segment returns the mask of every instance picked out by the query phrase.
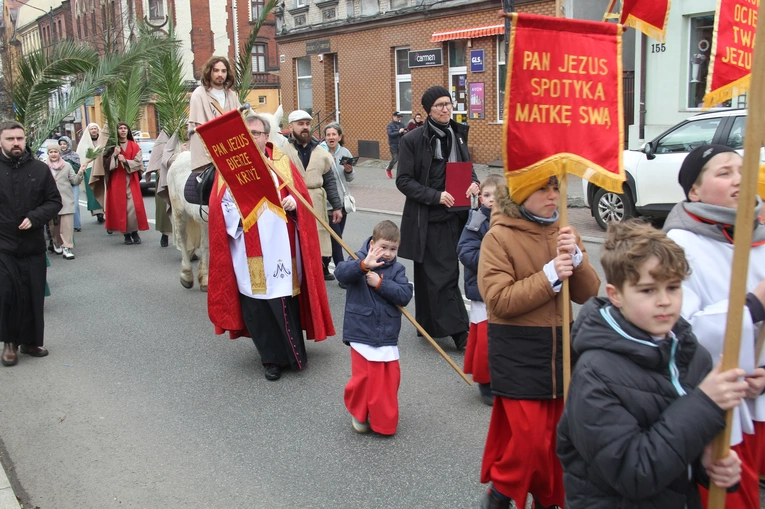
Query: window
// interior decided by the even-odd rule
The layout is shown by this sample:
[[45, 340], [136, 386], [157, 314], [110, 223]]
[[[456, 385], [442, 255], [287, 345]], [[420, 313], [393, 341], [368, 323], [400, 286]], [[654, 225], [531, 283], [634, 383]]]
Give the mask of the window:
[[451, 92], [454, 106], [452, 113], [453, 119], [457, 122], [465, 122], [467, 119], [467, 103], [468, 99], [467, 86], [467, 44], [466, 40], [454, 40], [448, 42], [449, 62], [449, 88]]
[[264, 8], [264, 0], [251, 0], [251, 20], [254, 21], [258, 20]]
[[744, 149], [743, 143], [747, 116], [740, 116], [735, 118], [734, 122], [732, 127], [726, 144], [733, 149]]
[[404, 48], [395, 48], [396, 79], [396, 110], [402, 113], [402, 122], [407, 123], [411, 119], [412, 107], [411, 76], [411, 72], [408, 65], [408, 61], [409, 47]]
[[295, 0], [295, 6], [298, 7], [302, 7], [307, 5], [307, 0]]
[[150, 19], [160, 19], [164, 18], [164, 9], [162, 0], [149, 0], [149, 15]]
[[355, 13], [354, 8], [354, 0], [347, 0], [346, 3], [346, 14], [347, 18], [351, 18], [354, 17]]
[[448, 42], [449, 58], [449, 67], [466, 67], [466, 61], [467, 47], [466, 40], [454, 40]]
[[294, 23], [296, 27], [298, 26], [302, 26], [306, 24], [306, 17], [303, 13], [303, 15], [299, 15], [294, 17]]
[[267, 96], [258, 96], [258, 103], [262, 105], [265, 105], [267, 102]]
[[310, 57], [297, 58], [296, 60], [298, 101], [298, 108], [307, 111], [312, 111], [312, 91], [311, 68], [311, 64]]
[[506, 75], [507, 74], [505, 56], [505, 51], [504, 36], [497, 38], [498, 47], [497, 54], [497, 106], [498, 110], [497, 117], [498, 121], [502, 121], [504, 114]]
[[684, 124], [662, 138], [657, 144], [655, 151], [656, 154], [678, 153], [689, 152], [699, 146], [711, 143], [722, 118], [714, 118], [705, 120], [693, 121]]
[[334, 8], [327, 8], [329, 9], [324, 9], [322, 12], [322, 17], [323, 21], [330, 21], [335, 19], [336, 17], [336, 9]]
[[404, 8], [408, 7], [408, 0], [390, 0], [390, 6], [391, 10], [395, 10]]
[[254, 44], [252, 51], [252, 73], [261, 73], [266, 72], [266, 44]]
[[368, 16], [377, 14], [380, 10], [379, 8], [379, 4], [378, 0], [361, 0], [361, 16]]

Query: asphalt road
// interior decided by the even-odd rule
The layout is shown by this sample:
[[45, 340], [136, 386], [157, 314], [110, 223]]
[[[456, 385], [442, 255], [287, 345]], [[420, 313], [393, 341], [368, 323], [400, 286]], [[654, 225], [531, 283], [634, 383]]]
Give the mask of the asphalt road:
[[[0, 369], [0, 385], [5, 390], [0, 413], [1, 457], [15, 492], [25, 506], [51, 509], [123, 507], [210, 508], [237, 507], [278, 508], [340, 508], [363, 507], [408, 508], [473, 508], [485, 490], [479, 482], [479, 466], [491, 409], [481, 404], [476, 388], [467, 386], [405, 319], [401, 336], [400, 426], [394, 438], [354, 434], [341, 396], [350, 374], [349, 349], [340, 342], [345, 292], [332, 281], [327, 287], [338, 335], [322, 343], [308, 342], [309, 366], [304, 372], [287, 372], [279, 382], [265, 381], [256, 350], [249, 339], [233, 341], [215, 336], [206, 312], [206, 295], [197, 289], [186, 290], [179, 284], [180, 254], [172, 247], [160, 249], [158, 232], [144, 232], [141, 246], [124, 246], [120, 234], [109, 235], [87, 215], [82, 232], [76, 234], [75, 261], [54, 257], [47, 276], [53, 295], [46, 300], [46, 345], [52, 353], [44, 359], [22, 356], [17, 367]], [[345, 239], [356, 250], [379, 219], [397, 217], [358, 212], [349, 217]], [[460, 366], [463, 358], [445, 339], [441, 344]], [[148, 212], [153, 217], [153, 197], [145, 197]]]

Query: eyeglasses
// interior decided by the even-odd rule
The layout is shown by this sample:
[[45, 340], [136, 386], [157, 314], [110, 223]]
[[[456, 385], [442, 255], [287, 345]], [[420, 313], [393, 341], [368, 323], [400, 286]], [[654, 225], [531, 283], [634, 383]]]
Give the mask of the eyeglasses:
[[254, 130], [250, 130], [251, 135], [258, 137], [266, 134], [265, 132]]
[[450, 102], [445, 102], [441, 103], [433, 104], [433, 107], [440, 110], [444, 110], [451, 109], [454, 105]]

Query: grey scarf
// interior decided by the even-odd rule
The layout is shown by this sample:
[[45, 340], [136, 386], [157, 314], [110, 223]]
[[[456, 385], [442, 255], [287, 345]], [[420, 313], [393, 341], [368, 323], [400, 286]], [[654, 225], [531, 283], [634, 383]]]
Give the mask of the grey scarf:
[[556, 210], [553, 215], [549, 218], [545, 218], [537, 216], [533, 214], [525, 207], [521, 205], [519, 206], [519, 210], [523, 217], [529, 221], [548, 226], [556, 222], [559, 218], [559, 212]]
[[[697, 202], [690, 202], [686, 201], [678, 204], [672, 211], [668, 217], [664, 227], [665, 232], [674, 229], [684, 229], [713, 239], [722, 242], [731, 243], [734, 236], [734, 229], [736, 218], [736, 209]], [[755, 221], [753, 233], [753, 243], [757, 244], [765, 241], [765, 227], [759, 219], [763, 204], [762, 200], [758, 196], [755, 208]]]
[[457, 152], [457, 142], [456, 137], [449, 123], [442, 125], [435, 122], [432, 118], [428, 117], [428, 122], [431, 128], [436, 133], [436, 142], [434, 152], [434, 159], [440, 160], [444, 159], [442, 148], [442, 139], [446, 139], [447, 133], [451, 138], [451, 149], [448, 161], [453, 162], [458, 161]]

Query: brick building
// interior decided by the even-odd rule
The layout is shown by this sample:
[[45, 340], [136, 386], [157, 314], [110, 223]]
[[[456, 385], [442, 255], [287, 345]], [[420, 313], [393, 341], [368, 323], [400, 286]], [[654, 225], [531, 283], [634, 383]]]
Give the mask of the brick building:
[[[390, 157], [385, 130], [393, 111], [403, 111], [405, 123], [415, 113], [423, 113], [420, 99], [424, 90], [433, 85], [442, 85], [451, 90], [455, 104], [453, 119], [470, 124], [469, 146], [474, 163], [488, 163], [501, 158], [502, 109], [505, 71], [503, 20], [497, 16], [497, 2], [470, 2], [408, 5], [397, 0], [379, 0], [379, 12], [370, 14], [367, 0], [342, 2], [331, 0], [309, 5], [303, 0], [292, 0], [299, 3], [286, 7], [280, 27], [279, 42], [282, 86], [282, 102], [285, 112], [298, 108], [310, 110], [321, 124], [339, 118], [344, 128], [347, 147], [356, 155], [386, 159]], [[516, 2], [516, 11], [555, 16], [555, 0]], [[477, 50], [482, 50], [483, 70], [471, 70], [471, 56], [482, 56]], [[331, 8], [335, 17], [344, 18], [340, 25], [323, 12]], [[441, 65], [415, 66], [437, 62], [441, 56]]]

